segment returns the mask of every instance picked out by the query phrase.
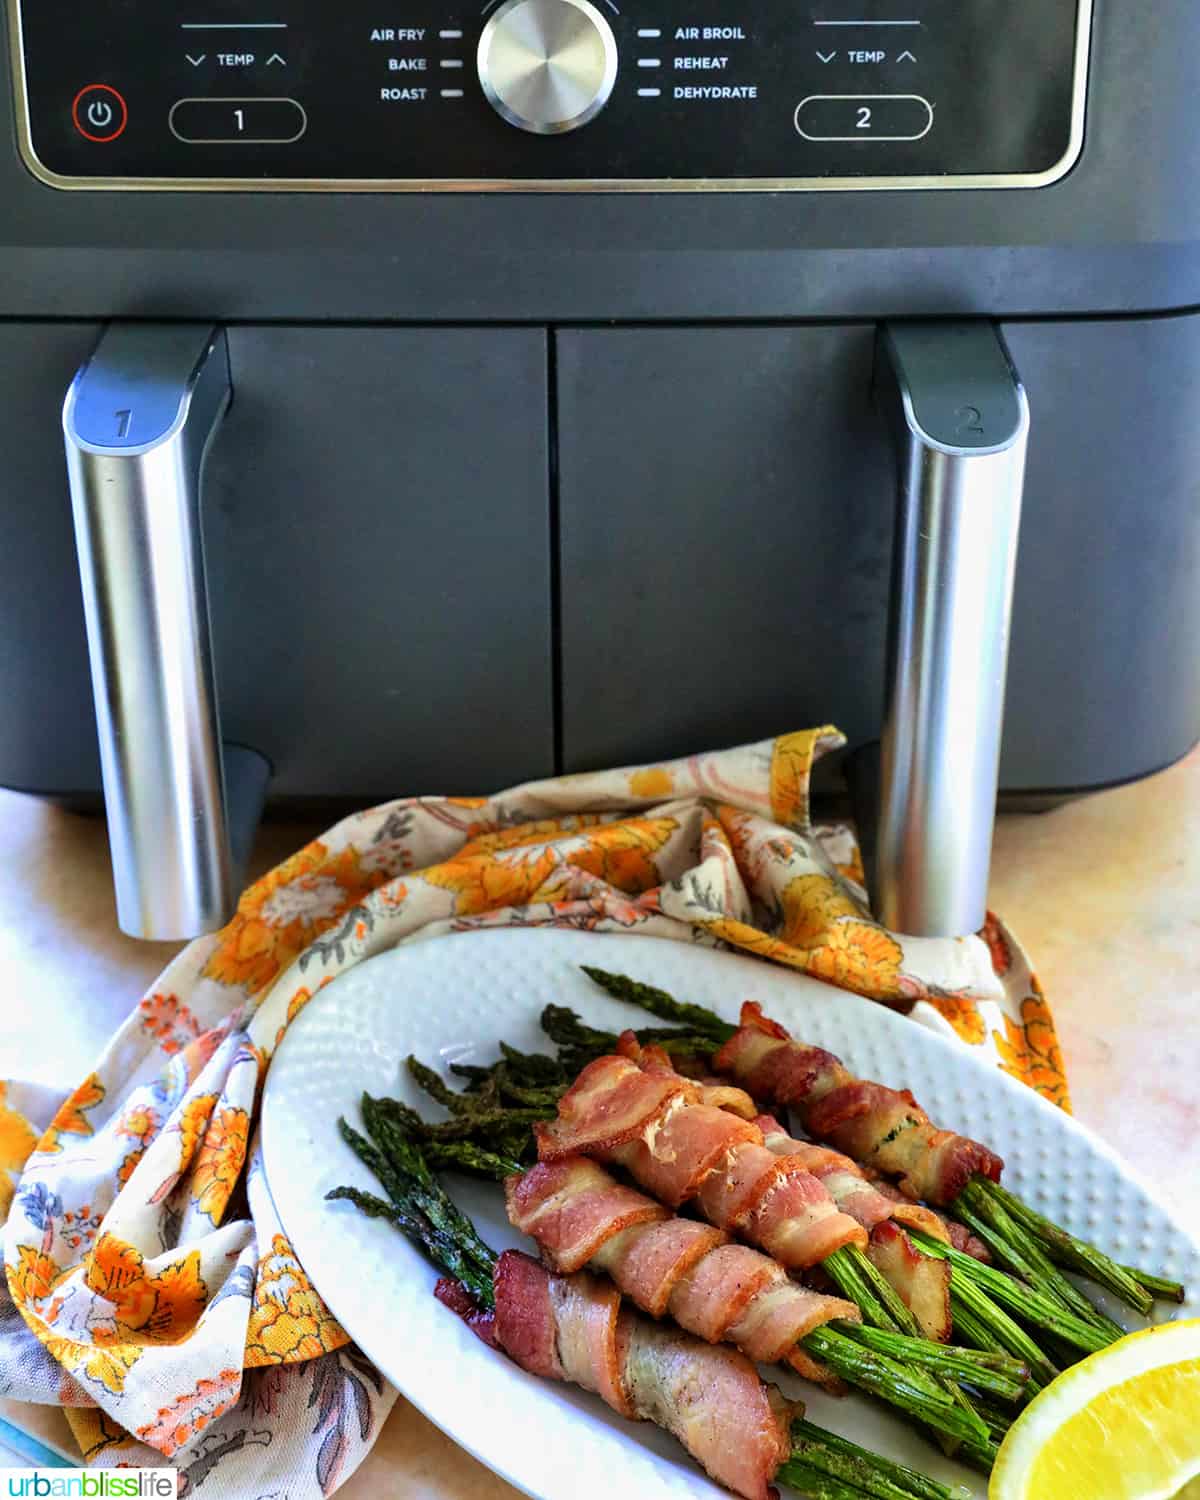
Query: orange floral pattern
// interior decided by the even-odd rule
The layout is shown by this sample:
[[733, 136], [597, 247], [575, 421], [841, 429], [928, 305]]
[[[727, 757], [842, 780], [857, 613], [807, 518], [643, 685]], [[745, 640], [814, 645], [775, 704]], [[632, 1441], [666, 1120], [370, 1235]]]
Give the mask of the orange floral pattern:
[[345, 1346], [350, 1340], [313, 1288], [284, 1234], [274, 1235], [270, 1252], [260, 1260], [247, 1334], [245, 1364], [248, 1368], [311, 1359]]
[[783, 920], [779, 936], [792, 947], [807, 949], [821, 945], [827, 932], [834, 923], [843, 918], [858, 918], [862, 915], [857, 904], [833, 878], [815, 873], [798, 876], [788, 883], [782, 894]]
[[194, 1251], [158, 1270], [148, 1268], [141, 1252], [108, 1232], [101, 1235], [85, 1269], [84, 1284], [111, 1306], [112, 1339], [134, 1344], [170, 1344], [179, 1342], [194, 1327], [207, 1302], [207, 1290], [199, 1272], [199, 1252]]
[[66, 1407], [65, 1414], [85, 1465], [90, 1464], [104, 1452], [131, 1448], [135, 1439], [101, 1409], [94, 1407]]
[[902, 950], [898, 942], [882, 928], [860, 921], [845, 921], [834, 924], [828, 931], [823, 941], [809, 951], [806, 969], [812, 976], [880, 1001], [890, 1002], [901, 998], [900, 968]]
[[145, 1149], [140, 1147], [131, 1151], [121, 1160], [118, 1168], [117, 1177], [119, 1187], [124, 1187], [127, 1183], [138, 1165], [145, 1155]]
[[92, 1382], [116, 1396], [123, 1392], [127, 1376], [141, 1358], [143, 1351], [140, 1345], [125, 1343], [84, 1343], [48, 1334], [44, 1339], [45, 1348], [74, 1376]]
[[584, 870], [620, 890], [630, 894], [639, 894], [659, 884], [661, 878], [654, 860], [678, 827], [676, 820], [671, 818], [647, 819], [632, 818], [596, 829], [589, 835], [584, 848], [567, 854], [566, 862], [576, 868]]
[[[48, 1253], [49, 1228], [40, 1247], [19, 1246], [17, 1266], [9, 1266], [9, 1287], [15, 1303], [37, 1329], [48, 1350], [75, 1376], [96, 1384], [115, 1396], [123, 1391], [126, 1377], [140, 1359], [147, 1344], [178, 1344], [194, 1330], [208, 1298], [199, 1273], [199, 1251], [193, 1251], [159, 1269], [148, 1268], [141, 1252], [109, 1232], [101, 1234], [79, 1270], [59, 1265]], [[90, 1293], [86, 1322], [68, 1335], [60, 1332], [67, 1303], [74, 1304], [81, 1293]]]
[[574, 816], [542, 819], [503, 829], [486, 828], [474, 834], [463, 846], [456, 858], [469, 855], [492, 854], [511, 849], [550, 842], [560, 835], [577, 833], [601, 823], [599, 815]]
[[86, 1113], [100, 1104], [106, 1096], [106, 1091], [97, 1074], [92, 1073], [68, 1098], [58, 1110], [37, 1146], [38, 1152], [57, 1153], [63, 1149], [63, 1135], [86, 1137], [94, 1134], [94, 1126], [86, 1117]]
[[200, 1034], [200, 1026], [192, 1012], [175, 994], [155, 993], [141, 1000], [137, 1009], [142, 1031], [155, 1038], [164, 1054], [171, 1055], [179, 1051]]
[[218, 1094], [206, 1093], [193, 1096], [183, 1107], [177, 1127], [181, 1138], [179, 1171], [186, 1170], [192, 1161], [201, 1142], [206, 1134], [213, 1111], [218, 1101]]
[[220, 942], [204, 968], [205, 975], [231, 985], [241, 986], [252, 996], [260, 994], [311, 941], [339, 920], [345, 910], [356, 904], [387, 877], [387, 871], [365, 871], [357, 850], [350, 848], [332, 857], [324, 844], [317, 840], [262, 878], [243, 895], [234, 918], [222, 932]]
[[235, 1107], [226, 1107], [218, 1110], [207, 1131], [196, 1158], [189, 1183], [189, 1191], [199, 1210], [211, 1218], [214, 1224], [220, 1223], [247, 1154], [250, 1118], [246, 1110]]
[[500, 859], [489, 853], [467, 854], [422, 871], [422, 878], [432, 885], [452, 892], [456, 895], [455, 911], [458, 916], [468, 916], [502, 907], [527, 905], [536, 900], [555, 900], [558, 893], [550, 879], [560, 867], [559, 855], [551, 849], [540, 854], [520, 859]]
[[1030, 975], [1031, 992], [1020, 1004], [1020, 1023], [1004, 1016], [1005, 1034], [993, 1033], [1002, 1068], [1015, 1077], [1029, 1084], [1045, 1097], [1069, 1113], [1070, 1098], [1061, 1051], [1050, 1011], [1036, 976]]
[[921, 996], [946, 1019], [961, 1039], [971, 1045], [978, 1046], [985, 1042], [987, 1035], [987, 1028], [978, 1007], [972, 1000], [962, 997], [930, 992]]
[[827, 726], [819, 729], [803, 731], [779, 737], [773, 744], [770, 771], [770, 804], [772, 820], [786, 828], [805, 832], [809, 826], [808, 794], [813, 763], [825, 748], [837, 748], [843, 741], [837, 729]]
[[203, 1378], [190, 1390], [159, 1410], [154, 1420], [136, 1428], [138, 1438], [169, 1457], [201, 1433], [212, 1422], [236, 1403], [241, 1390], [242, 1372], [236, 1368], [225, 1368], [214, 1378]]
[[1012, 954], [1007, 937], [997, 917], [988, 911], [985, 923], [980, 935], [988, 947], [995, 974], [1002, 978], [1010, 972], [1013, 962]]
[[[297, 1260], [273, 1206], [256, 1140], [259, 1083], [274, 1045], [319, 990], [359, 962], [412, 937], [489, 926], [538, 925], [726, 945], [952, 1027], [959, 1038], [1068, 1108], [1066, 1083], [1048, 1009], [1021, 949], [996, 918], [976, 938], [915, 941], [883, 930], [867, 911], [859, 850], [847, 828], [811, 826], [808, 794], [815, 761], [843, 743], [834, 729], [816, 729], [729, 751], [523, 786], [488, 798], [405, 798], [348, 818], [247, 889], [229, 926], [176, 958], [36, 1144], [13, 1094], [0, 1090], [0, 1205], [12, 1198], [5, 1252], [9, 1289], [29, 1331], [63, 1367], [49, 1398], [99, 1405], [78, 1417], [79, 1442], [102, 1463], [145, 1462], [147, 1442], [215, 1496], [285, 1489], [298, 1500], [320, 1500], [361, 1460], [394, 1397], [340, 1328]], [[14, 1375], [10, 1395], [46, 1401], [48, 1392]], [[19, 1368], [45, 1370], [45, 1358], [29, 1357]]]
[[158, 1134], [161, 1124], [158, 1112], [148, 1104], [140, 1104], [132, 1107], [122, 1113], [118, 1120], [116, 1134], [146, 1143]]
[[17, 1265], [8, 1265], [9, 1289], [15, 1303], [20, 1307], [31, 1307], [49, 1298], [58, 1285], [69, 1273], [48, 1254], [45, 1239], [40, 1245], [19, 1245]]
[[629, 791], [635, 798], [665, 799], [672, 795], [674, 788], [674, 780], [669, 768], [662, 766], [656, 766], [636, 771], [629, 776]]

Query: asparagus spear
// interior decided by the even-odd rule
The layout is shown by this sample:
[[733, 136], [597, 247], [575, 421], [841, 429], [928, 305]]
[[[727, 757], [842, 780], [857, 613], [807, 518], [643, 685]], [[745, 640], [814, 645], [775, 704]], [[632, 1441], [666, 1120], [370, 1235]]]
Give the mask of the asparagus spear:
[[418, 1141], [425, 1143], [436, 1141], [462, 1141], [472, 1139], [488, 1128], [501, 1130], [518, 1125], [527, 1133], [531, 1113], [536, 1118], [547, 1118], [546, 1111], [519, 1110], [504, 1106], [486, 1107], [481, 1104], [474, 1112], [461, 1112], [444, 1121], [427, 1123], [414, 1109], [398, 1100], [386, 1099], [379, 1101], [381, 1107]]
[[835, 1476], [827, 1474], [798, 1458], [790, 1458], [777, 1470], [776, 1478], [795, 1489], [809, 1500], [863, 1500], [865, 1491]]
[[1122, 1269], [1132, 1276], [1139, 1284], [1157, 1298], [1182, 1304], [1186, 1297], [1186, 1288], [1182, 1283], [1129, 1266], [1123, 1266]]
[[395, 1224], [416, 1247], [435, 1260], [440, 1267], [469, 1289], [474, 1297], [486, 1308], [494, 1305], [492, 1270], [483, 1270], [453, 1237], [441, 1235], [413, 1206], [390, 1203], [354, 1188], [341, 1186], [326, 1194], [327, 1200], [347, 1199], [370, 1217], [384, 1218]]
[[858, 1306], [866, 1323], [880, 1329], [895, 1331], [910, 1331], [901, 1321], [897, 1320], [890, 1308], [877, 1294], [877, 1288], [864, 1269], [869, 1266], [872, 1271], [876, 1270], [867, 1257], [852, 1244], [833, 1251], [822, 1263], [822, 1267], [844, 1296]]
[[[829, 1494], [877, 1497], [881, 1500], [910, 1500], [914, 1496], [924, 1497], [932, 1495], [952, 1500], [967, 1493], [960, 1489], [952, 1490], [916, 1474], [917, 1486], [903, 1476], [914, 1474], [899, 1465], [893, 1466], [900, 1473], [892, 1474], [872, 1455], [847, 1443], [844, 1448], [805, 1436], [799, 1429], [809, 1427], [806, 1422], [793, 1423], [793, 1457], [777, 1472], [776, 1479], [798, 1489], [803, 1495], [819, 1497]], [[846, 1487], [835, 1492], [823, 1487], [836, 1481]]]
[[[540, 1022], [542, 1028], [559, 1049], [577, 1062], [581, 1058], [591, 1059], [615, 1051], [619, 1038], [617, 1033], [590, 1027], [575, 1011], [561, 1005], [549, 1004], [542, 1011]], [[710, 1054], [716, 1049], [712, 1039], [695, 1028], [640, 1028], [635, 1034], [643, 1045], [655, 1044], [674, 1054]]]
[[926, 1340], [914, 1339], [848, 1321], [836, 1320], [831, 1326], [838, 1332], [867, 1348], [933, 1370], [1011, 1401], [1022, 1400], [1029, 1375], [1028, 1368], [1013, 1357], [944, 1345]]
[[[915, 1316], [880, 1270], [869, 1257], [855, 1247], [845, 1247], [845, 1250], [836, 1251], [822, 1263], [824, 1269], [842, 1286], [839, 1275], [845, 1275], [847, 1262], [842, 1257], [846, 1255], [849, 1261], [851, 1279], [860, 1284], [865, 1295], [873, 1295], [890, 1321], [882, 1322], [868, 1317], [864, 1308], [864, 1318], [878, 1327], [890, 1327], [915, 1339], [923, 1339], [924, 1335]], [[853, 1300], [858, 1301], [857, 1296], [847, 1293]]]
[[959, 1217], [988, 1244], [996, 1257], [1039, 1289], [1054, 1297], [1068, 1310], [1087, 1321], [1093, 1322], [1113, 1338], [1123, 1337], [1124, 1330], [1097, 1308], [1052, 1262], [1035, 1236], [1009, 1214], [999, 1201], [981, 1192], [976, 1183], [969, 1182], [956, 1201], [955, 1210]]
[[1018, 1415], [1009, 1406], [993, 1400], [989, 1395], [981, 1393], [976, 1398], [976, 1409], [987, 1425], [992, 1439], [996, 1441], [1002, 1440]]
[[662, 1019], [686, 1025], [693, 1031], [711, 1039], [711, 1044], [721, 1045], [736, 1033], [737, 1027], [723, 1020], [705, 1007], [677, 1000], [666, 991], [595, 967], [583, 965], [582, 970], [585, 974], [614, 998], [640, 1007]]
[[863, 1389], [906, 1412], [931, 1428], [954, 1439], [964, 1448], [973, 1447], [977, 1450], [989, 1441], [986, 1426], [973, 1411], [960, 1405], [951, 1393], [920, 1378], [924, 1374], [883, 1354], [868, 1350], [825, 1325], [810, 1332], [801, 1342], [802, 1347], [847, 1382]]
[[801, 1418], [793, 1422], [792, 1435], [822, 1442], [827, 1450], [852, 1458], [869, 1460], [877, 1470], [921, 1500], [962, 1500], [966, 1493], [959, 1486], [949, 1487], [908, 1467], [874, 1454], [839, 1435], [829, 1432]]
[[993, 1301], [1053, 1334], [1064, 1342], [1087, 1353], [1096, 1352], [1114, 1342], [1114, 1336], [1064, 1310], [1055, 1300], [972, 1258], [913, 1228], [911, 1232], [914, 1242], [927, 1252], [949, 1260], [953, 1268], [988, 1292]]
[[986, 1349], [1003, 1348], [1025, 1362], [1030, 1370], [1029, 1391], [1032, 1396], [1061, 1372], [1026, 1331], [1001, 1308], [991, 1301], [985, 1292], [969, 1279], [960, 1277], [956, 1285], [952, 1270], [951, 1289], [951, 1305], [955, 1332], [961, 1341]]
[[514, 1083], [533, 1088], [541, 1088], [555, 1086], [565, 1087], [570, 1080], [558, 1059], [542, 1054], [525, 1054], [501, 1040], [499, 1047], [501, 1054], [501, 1063], [487, 1067], [452, 1062], [449, 1066], [452, 1073], [467, 1080], [467, 1093], [477, 1092], [488, 1084], [497, 1069], [503, 1064]]
[[375, 1171], [395, 1202], [412, 1201], [436, 1229], [458, 1240], [469, 1253], [474, 1252], [480, 1268], [489, 1270], [494, 1262], [494, 1252], [479, 1238], [471, 1221], [461, 1213], [437, 1183], [419, 1149], [392, 1120], [379, 1109], [376, 1101], [364, 1092], [361, 1105], [364, 1123], [386, 1161], [389, 1171], [386, 1177]]
[[520, 1173], [525, 1169], [521, 1162], [479, 1146], [470, 1141], [434, 1142], [425, 1144], [424, 1154], [434, 1170], [455, 1170], [493, 1180], [502, 1180], [507, 1176]]
[[[409, 1072], [421, 1088], [456, 1117], [474, 1119], [486, 1112], [502, 1113], [515, 1124], [514, 1115], [526, 1124], [553, 1114], [561, 1089], [555, 1091], [546, 1089], [520, 1090], [528, 1099], [531, 1095], [534, 1102], [525, 1108], [516, 1110], [506, 1109], [500, 1102], [459, 1091], [448, 1086], [437, 1073], [413, 1056], [406, 1059]], [[498, 1086], [493, 1091], [498, 1094], [500, 1090]]]
[[910, 1500], [912, 1492], [901, 1489], [888, 1478], [865, 1466], [845, 1458], [806, 1440], [802, 1440], [795, 1445], [791, 1457], [777, 1470], [776, 1479], [793, 1488], [810, 1500], [862, 1500], [866, 1497], [879, 1497], [883, 1500]]
[[1133, 1309], [1144, 1315], [1151, 1311], [1154, 1299], [1133, 1273], [1118, 1264], [1097, 1247], [1072, 1235], [1030, 1207], [1006, 1189], [977, 1175], [973, 1180], [979, 1184], [980, 1191], [999, 1203], [1018, 1221], [1032, 1231], [1045, 1246], [1053, 1259], [1080, 1272], [1111, 1291]]

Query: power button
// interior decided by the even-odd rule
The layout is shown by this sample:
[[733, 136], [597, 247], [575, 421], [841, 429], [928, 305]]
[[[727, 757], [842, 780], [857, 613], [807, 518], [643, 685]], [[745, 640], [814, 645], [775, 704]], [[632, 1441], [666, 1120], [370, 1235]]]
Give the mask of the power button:
[[82, 136], [93, 142], [104, 143], [116, 140], [124, 131], [128, 122], [128, 110], [125, 100], [116, 89], [104, 84], [92, 84], [81, 89], [75, 98], [72, 107], [72, 117], [75, 127]]

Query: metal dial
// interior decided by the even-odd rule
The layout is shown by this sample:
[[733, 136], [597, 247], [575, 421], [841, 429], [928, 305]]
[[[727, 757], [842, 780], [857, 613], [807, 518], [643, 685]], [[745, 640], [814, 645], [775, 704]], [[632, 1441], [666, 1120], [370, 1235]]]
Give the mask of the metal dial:
[[504, 0], [486, 23], [478, 48], [478, 72], [486, 97], [496, 111], [512, 125], [535, 134], [563, 133], [584, 125], [604, 107], [614, 86], [618, 63], [616, 43], [608, 21], [589, 0]]

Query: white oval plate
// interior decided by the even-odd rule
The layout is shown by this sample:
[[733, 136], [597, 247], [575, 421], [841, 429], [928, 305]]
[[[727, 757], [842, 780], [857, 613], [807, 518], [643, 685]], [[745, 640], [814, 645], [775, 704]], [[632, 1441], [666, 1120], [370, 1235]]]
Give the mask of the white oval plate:
[[[1186, 1308], [1156, 1304], [1158, 1317], [1200, 1315], [1200, 1251], [1104, 1144], [1032, 1091], [941, 1038], [878, 1005], [753, 959], [643, 937], [520, 929], [463, 934], [393, 950], [359, 966], [316, 995], [285, 1036], [268, 1074], [263, 1121], [265, 1166], [274, 1200], [298, 1256], [335, 1315], [387, 1378], [449, 1436], [497, 1473], [539, 1500], [722, 1496], [666, 1435], [650, 1425], [625, 1422], [585, 1392], [531, 1377], [482, 1344], [431, 1295], [437, 1274], [394, 1228], [323, 1196], [342, 1182], [378, 1192], [378, 1185], [336, 1133], [339, 1114], [361, 1128], [360, 1093], [401, 1097], [433, 1118], [443, 1114], [410, 1082], [403, 1062], [411, 1052], [450, 1078], [450, 1061], [492, 1062], [501, 1038], [526, 1051], [548, 1050], [537, 1019], [546, 1002], [565, 1003], [608, 1030], [648, 1024], [645, 1013], [613, 1001], [578, 971], [581, 962], [633, 975], [736, 1019], [741, 1000], [753, 997], [798, 1036], [837, 1052], [859, 1075], [911, 1089], [936, 1121], [988, 1142], [1006, 1158], [1005, 1182], [1026, 1200], [1123, 1261], [1184, 1280], [1193, 1289]], [[811, 1419], [943, 1480], [959, 1480], [983, 1498], [985, 1481], [952, 1463], [883, 1409], [855, 1396], [836, 1401], [774, 1370], [769, 1377], [807, 1402]], [[532, 1246], [508, 1226], [499, 1188], [453, 1177], [452, 1193], [493, 1247]], [[1142, 1323], [1108, 1300], [1106, 1309], [1130, 1329]]]

